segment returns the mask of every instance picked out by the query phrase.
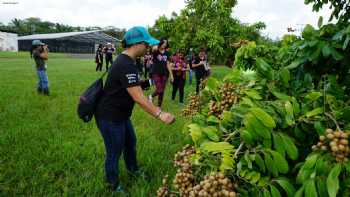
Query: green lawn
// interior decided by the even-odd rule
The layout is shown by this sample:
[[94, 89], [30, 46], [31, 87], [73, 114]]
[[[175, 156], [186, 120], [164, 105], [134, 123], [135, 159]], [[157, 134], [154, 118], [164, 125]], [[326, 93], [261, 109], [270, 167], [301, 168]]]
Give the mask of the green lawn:
[[[86, 87], [101, 74], [94, 71], [95, 67], [93, 60], [72, 59], [62, 54], [51, 54], [48, 63], [48, 73], [51, 93], [49, 97], [38, 95], [36, 91], [37, 78], [33, 62], [28, 53], [15, 53], [1, 52], [0, 57], [0, 196], [112, 196], [104, 187], [104, 147], [102, 139], [94, 121], [87, 124], [78, 119], [76, 112], [76, 107], [79, 95]], [[170, 100], [171, 87], [167, 86], [164, 109], [173, 113], [178, 117], [176, 123], [170, 126], [165, 125], [145, 113], [137, 105], [132, 118], [138, 139], [138, 159], [140, 164], [151, 176], [150, 180], [139, 179], [135, 181], [128, 180], [123, 162], [121, 162], [121, 181], [133, 196], [153, 196], [161, 183], [162, 178], [166, 173], [175, 174], [172, 162], [174, 153], [184, 145], [186, 136], [181, 132], [185, 119], [180, 116], [181, 106]], [[213, 76], [221, 78], [228, 70], [228, 68], [213, 68]], [[194, 85], [186, 87], [186, 94], [194, 89]]]

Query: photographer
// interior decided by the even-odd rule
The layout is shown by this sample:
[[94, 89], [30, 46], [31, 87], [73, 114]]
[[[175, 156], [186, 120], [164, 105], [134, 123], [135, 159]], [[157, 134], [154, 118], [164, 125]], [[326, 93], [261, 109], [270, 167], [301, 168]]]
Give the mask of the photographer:
[[135, 102], [139, 104], [141, 108], [156, 118], [167, 124], [172, 124], [175, 120], [173, 115], [169, 113], [163, 112], [157, 107], [152, 104], [143, 93], [140, 82], [137, 68], [135, 64], [136, 58], [144, 55], [149, 45], [157, 45], [159, 41], [151, 37], [147, 30], [143, 27], [133, 27], [126, 32], [123, 39], [123, 47], [126, 49], [117, 57], [109, 71], [106, 81], [103, 94], [98, 104], [96, 111], [96, 122], [104, 140], [106, 151], [105, 170], [107, 182], [115, 192], [124, 192], [119, 182], [118, 175], [118, 164], [120, 155], [123, 153], [127, 169], [130, 173], [135, 175], [140, 174], [136, 158], [136, 136], [130, 119]]
[[34, 58], [35, 64], [36, 62], [36, 67], [38, 78], [39, 79], [37, 89], [38, 93], [41, 93], [45, 95], [49, 95], [49, 84], [47, 74], [46, 72], [47, 66], [45, 62], [48, 58], [48, 49], [47, 45], [43, 43], [39, 40], [33, 40], [32, 44], [31, 57]]

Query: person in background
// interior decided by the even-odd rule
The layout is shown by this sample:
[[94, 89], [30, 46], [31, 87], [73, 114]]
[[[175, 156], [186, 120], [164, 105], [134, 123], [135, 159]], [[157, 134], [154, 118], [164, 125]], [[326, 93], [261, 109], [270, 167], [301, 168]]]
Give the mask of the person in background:
[[41, 40], [33, 40], [32, 43], [31, 57], [33, 58], [36, 64], [36, 68], [38, 77], [38, 82], [37, 89], [38, 93], [46, 95], [49, 95], [49, 83], [47, 73], [46, 74], [47, 66], [46, 62], [48, 59], [48, 46], [40, 41]]
[[150, 72], [151, 67], [153, 63], [152, 60], [151, 48], [149, 48], [146, 53], [144, 57], [144, 78], [148, 78], [149, 77], [148, 75]]
[[194, 59], [193, 48], [190, 48], [189, 52], [186, 59], [189, 66], [189, 84], [192, 85], [193, 71], [192, 64]]
[[195, 72], [196, 78], [196, 91], [197, 95], [199, 93], [199, 89], [201, 81], [205, 79], [206, 75], [206, 71], [205, 67], [206, 61], [206, 54], [204, 49], [202, 48], [201, 48], [198, 55], [195, 59], [193, 64], [192, 65], [193, 68]]
[[155, 92], [153, 94], [149, 95], [149, 100], [152, 101], [154, 96], [158, 96], [158, 101], [157, 106], [161, 107], [163, 100], [166, 84], [168, 78], [170, 77], [170, 81], [173, 82], [173, 77], [171, 69], [171, 61], [170, 63], [171, 56], [168, 50], [169, 49], [168, 40], [164, 39], [161, 39], [157, 49], [153, 54], [153, 55], [152, 78], [155, 84], [156, 88]]
[[96, 122], [104, 141], [106, 150], [105, 170], [107, 183], [109, 188], [113, 189], [113, 191], [123, 193], [124, 191], [118, 177], [119, 173], [118, 167], [121, 154], [123, 154], [127, 170], [129, 175], [138, 176], [142, 174], [137, 163], [136, 154], [136, 135], [130, 117], [131, 117], [135, 102], [140, 105], [141, 108], [154, 117], [161, 120], [164, 124], [170, 124], [175, 121], [175, 117], [171, 113], [164, 112], [147, 99], [141, 88], [140, 81], [137, 68], [135, 64], [136, 58], [144, 55], [149, 45], [154, 45], [160, 42], [153, 38], [144, 27], [137, 26], [130, 29], [125, 33], [122, 43], [124, 50], [116, 59], [110, 69], [106, 80], [103, 94], [99, 100], [95, 114]]
[[179, 90], [179, 100], [180, 104], [184, 104], [184, 90], [186, 79], [186, 73], [189, 69], [187, 66], [187, 64], [183, 53], [180, 49], [173, 58], [172, 70], [174, 78], [173, 84], [172, 99], [173, 100], [175, 100], [177, 90]]
[[105, 48], [104, 49], [106, 64], [106, 72], [108, 69], [110, 64], [111, 66], [113, 63], [113, 53], [115, 52], [115, 48], [113, 47], [111, 43], [107, 43]]
[[102, 44], [99, 44], [95, 54], [96, 70], [97, 71], [102, 71], [103, 61], [103, 48]]

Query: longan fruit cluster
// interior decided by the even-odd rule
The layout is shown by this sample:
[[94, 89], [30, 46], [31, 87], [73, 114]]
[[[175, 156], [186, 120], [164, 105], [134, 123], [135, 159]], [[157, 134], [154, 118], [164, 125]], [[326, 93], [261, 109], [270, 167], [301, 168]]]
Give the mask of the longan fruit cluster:
[[205, 176], [203, 181], [201, 181], [198, 185], [194, 186], [192, 191], [190, 192], [189, 197], [236, 197], [237, 195], [234, 191], [234, 186], [230, 179], [226, 178], [224, 174], [222, 173], [216, 173], [218, 174], [207, 176]]
[[182, 115], [186, 117], [188, 116], [192, 116], [198, 112], [200, 108], [200, 100], [198, 95], [190, 95], [189, 98], [189, 102], [187, 106], [182, 110]]
[[175, 188], [179, 190], [181, 196], [189, 196], [189, 192], [192, 191], [192, 190], [195, 180], [192, 169], [192, 166], [190, 162], [190, 157], [195, 153], [195, 149], [193, 146], [187, 145], [185, 146], [184, 146], [182, 150], [175, 154], [175, 156], [174, 163], [175, 167], [179, 167], [177, 173], [173, 182]]
[[326, 136], [322, 135], [319, 137], [319, 141], [317, 144], [312, 146], [312, 150], [315, 151], [321, 150], [322, 151], [330, 151], [331, 153], [335, 158], [337, 162], [344, 162], [348, 161], [348, 157], [350, 150], [348, 144], [349, 144], [348, 139], [348, 133], [340, 131], [335, 131], [331, 129], [327, 129], [326, 132]]
[[213, 115], [219, 117], [221, 113], [225, 110], [229, 110], [232, 106], [232, 105], [236, 104], [239, 100], [238, 94], [237, 96], [235, 92], [236, 86], [232, 83], [224, 83], [222, 87], [220, 88], [219, 92], [221, 100], [218, 102], [213, 101], [209, 102], [209, 110], [208, 115]]

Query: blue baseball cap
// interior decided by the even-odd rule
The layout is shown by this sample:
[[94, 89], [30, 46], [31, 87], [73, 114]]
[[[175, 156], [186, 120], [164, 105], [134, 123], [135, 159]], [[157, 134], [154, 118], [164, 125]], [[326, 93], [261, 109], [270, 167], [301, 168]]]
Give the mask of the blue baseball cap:
[[123, 39], [125, 40], [126, 45], [131, 45], [136, 43], [145, 42], [149, 44], [150, 45], [155, 45], [159, 43], [159, 40], [156, 39], [151, 36], [146, 28], [140, 26], [137, 26], [133, 27], [126, 32]]
[[41, 45], [46, 45], [44, 43], [39, 40], [33, 40], [32, 43], [32, 45], [36, 46]]

